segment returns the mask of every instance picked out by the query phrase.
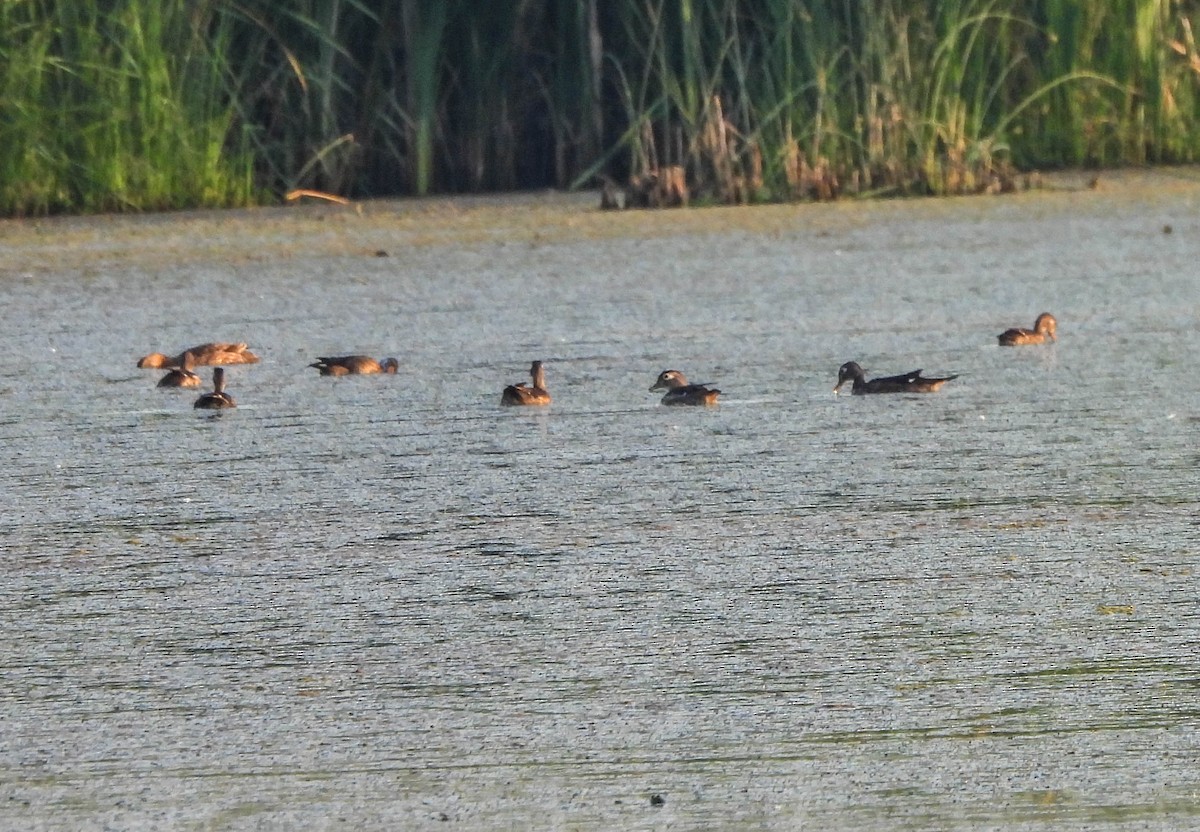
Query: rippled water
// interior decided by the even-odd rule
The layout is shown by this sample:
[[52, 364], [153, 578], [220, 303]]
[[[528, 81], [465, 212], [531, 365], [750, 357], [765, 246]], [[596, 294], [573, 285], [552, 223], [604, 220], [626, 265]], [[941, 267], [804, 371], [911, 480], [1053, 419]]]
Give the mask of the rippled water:
[[[1197, 564], [1200, 186], [1175, 179], [1107, 192], [1043, 193], [1000, 199], [604, 215], [573, 198], [474, 204], [373, 204], [363, 217], [309, 210], [64, 221], [0, 226], [0, 487], [4, 496], [0, 596], [0, 823], [4, 828], [385, 829], [1168, 829], [1200, 824]], [[192, 410], [193, 392], [155, 390], [156, 373], [133, 368], [138, 355], [215, 340], [247, 340], [264, 361], [228, 371], [237, 410], [214, 415]], [[875, 375], [916, 369], [961, 375], [936, 396], [833, 396], [837, 366], [853, 358]], [[647, 387], [668, 366], [725, 391], [717, 409], [662, 408]], [[397, 355], [399, 376], [322, 379], [304, 365], [320, 354]], [[523, 379], [531, 359], [544, 359], [555, 404], [539, 412], [497, 407], [502, 386]], [[1059, 317], [1059, 344], [1001, 350], [994, 335], [1047, 309]]]

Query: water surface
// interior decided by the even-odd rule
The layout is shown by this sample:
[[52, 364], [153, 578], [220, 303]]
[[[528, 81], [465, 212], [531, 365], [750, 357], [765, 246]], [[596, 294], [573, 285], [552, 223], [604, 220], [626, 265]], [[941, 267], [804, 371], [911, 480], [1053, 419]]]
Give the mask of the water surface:
[[[1065, 190], [989, 199], [602, 215], [577, 196], [366, 204], [360, 213], [319, 208], [0, 224], [0, 611], [0, 827], [15, 829], [1013, 829], [1174, 829], [1200, 823], [1196, 580], [1200, 184], [1193, 170], [1124, 177], [1102, 192]], [[192, 410], [195, 392], [159, 391], [135, 358], [209, 340], [247, 340], [264, 361], [228, 371], [237, 410], [213, 415]], [[837, 366], [853, 359], [875, 376], [914, 369], [960, 376], [933, 396], [834, 397]], [[725, 391], [716, 409], [663, 408], [646, 388], [669, 366]], [[351, 352], [400, 358], [399, 376], [328, 379], [305, 367], [317, 356]], [[497, 407], [502, 386], [523, 379], [532, 358], [544, 360], [555, 404], [538, 413]], [[994, 335], [1044, 311], [1059, 317], [1059, 344], [1001, 350]]]

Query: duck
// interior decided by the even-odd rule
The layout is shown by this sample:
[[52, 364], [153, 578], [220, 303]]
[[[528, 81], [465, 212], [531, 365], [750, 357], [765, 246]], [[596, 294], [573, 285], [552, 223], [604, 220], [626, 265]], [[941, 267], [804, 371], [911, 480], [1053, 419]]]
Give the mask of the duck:
[[703, 384], [690, 384], [684, 374], [677, 370], [668, 369], [660, 373], [654, 385], [649, 388], [651, 392], [662, 390], [667, 391], [660, 401], [662, 405], [680, 405], [703, 406], [715, 405], [721, 390], [710, 388]]
[[551, 396], [546, 388], [544, 370], [542, 361], [533, 361], [530, 368], [532, 386], [521, 383], [505, 387], [502, 394], [501, 404], [507, 406], [542, 406], [551, 404]]
[[318, 357], [317, 361], [307, 366], [318, 369], [321, 376], [339, 376], [357, 374], [396, 374], [399, 366], [397, 359], [389, 357], [380, 362], [371, 357], [363, 355], [349, 355], [333, 357]]
[[1021, 328], [1010, 328], [998, 336], [999, 346], [1010, 346], [1040, 344], [1050, 341], [1056, 341], [1056, 330], [1057, 322], [1054, 316], [1049, 313], [1042, 313], [1037, 318], [1032, 330]]
[[201, 385], [201, 377], [192, 370], [195, 364], [191, 351], [185, 351], [182, 357], [181, 366], [171, 370], [159, 380], [157, 387], [164, 388], [195, 388]]
[[184, 354], [191, 352], [195, 365], [226, 365], [259, 363], [259, 357], [249, 350], [246, 343], [221, 343], [213, 342], [194, 346], [173, 357], [169, 357], [160, 353], [150, 353], [137, 361], [138, 368], [165, 369], [182, 367]]
[[921, 377], [922, 370], [918, 369], [901, 375], [877, 378], [868, 381], [861, 366], [854, 361], [843, 364], [839, 369], [838, 382], [834, 389], [835, 394], [848, 381], [853, 380], [852, 393], [858, 395], [880, 393], [929, 393], [938, 391], [945, 383], [959, 376], [955, 375], [939, 378]]
[[201, 409], [223, 409], [236, 407], [234, 399], [224, 391], [225, 383], [225, 372], [222, 367], [218, 367], [213, 370], [213, 392], [201, 395], [194, 403], [194, 408]]

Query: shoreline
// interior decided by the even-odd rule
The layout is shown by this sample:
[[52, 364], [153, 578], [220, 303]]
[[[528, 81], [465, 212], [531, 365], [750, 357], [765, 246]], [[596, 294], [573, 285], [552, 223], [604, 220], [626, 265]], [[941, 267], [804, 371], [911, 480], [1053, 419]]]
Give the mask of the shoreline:
[[[1200, 201], [1200, 165], [1094, 171], [1072, 170], [1042, 175], [1042, 186], [1013, 194], [813, 202], [612, 211], [599, 210], [599, 191], [564, 192], [548, 191], [372, 200], [341, 206], [324, 202], [250, 208], [130, 214], [81, 215], [0, 220], [0, 276], [9, 277], [75, 270], [91, 273], [116, 264], [137, 269], [223, 260], [233, 264], [299, 259], [399, 256], [408, 248], [526, 244], [535, 247], [554, 243], [624, 237], [642, 238], [738, 232], [759, 234], [808, 233], [817, 236], [906, 213], [915, 221], [976, 215], [985, 220], [1000, 206], [1056, 213], [1104, 214], [1113, 197], [1150, 203], [1192, 199]], [[1099, 187], [1088, 186], [1098, 177]]]

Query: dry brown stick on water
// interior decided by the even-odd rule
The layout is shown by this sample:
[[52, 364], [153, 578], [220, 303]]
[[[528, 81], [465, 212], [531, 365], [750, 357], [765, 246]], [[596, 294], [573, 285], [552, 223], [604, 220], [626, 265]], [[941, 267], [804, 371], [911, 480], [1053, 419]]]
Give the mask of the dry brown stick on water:
[[320, 199], [342, 205], [351, 205], [350, 200], [339, 196], [319, 191], [307, 189], [296, 189], [289, 192], [285, 195], [285, 201], [292, 202], [305, 197]]

